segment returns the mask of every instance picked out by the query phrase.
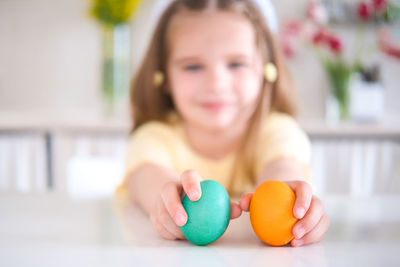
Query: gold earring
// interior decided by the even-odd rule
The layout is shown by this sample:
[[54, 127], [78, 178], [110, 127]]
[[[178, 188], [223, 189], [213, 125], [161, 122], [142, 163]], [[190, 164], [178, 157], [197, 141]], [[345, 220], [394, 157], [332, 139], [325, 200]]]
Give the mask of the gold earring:
[[162, 85], [164, 81], [164, 74], [160, 71], [156, 71], [154, 74], [153, 78], [153, 82], [154, 86], [158, 87]]
[[266, 64], [264, 68], [264, 76], [267, 81], [272, 83], [276, 81], [278, 76], [278, 72], [276, 66], [272, 63], [270, 62]]

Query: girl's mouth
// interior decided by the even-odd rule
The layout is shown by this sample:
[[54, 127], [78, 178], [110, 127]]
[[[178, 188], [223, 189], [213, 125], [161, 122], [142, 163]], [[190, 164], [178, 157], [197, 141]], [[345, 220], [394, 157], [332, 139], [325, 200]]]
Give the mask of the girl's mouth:
[[201, 103], [201, 106], [207, 110], [213, 112], [220, 112], [224, 110], [230, 106], [230, 104], [226, 102], [203, 102], [205, 103]]

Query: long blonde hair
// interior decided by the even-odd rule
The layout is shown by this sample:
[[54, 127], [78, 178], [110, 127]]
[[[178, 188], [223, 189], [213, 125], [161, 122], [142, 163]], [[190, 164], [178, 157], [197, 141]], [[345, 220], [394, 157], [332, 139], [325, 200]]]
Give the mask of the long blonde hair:
[[261, 95], [255, 112], [250, 120], [245, 136], [237, 154], [236, 163], [243, 163], [234, 165], [228, 190], [232, 193], [233, 183], [239, 168], [245, 166], [249, 169], [242, 170], [250, 177], [245, 177], [254, 183], [255, 177], [253, 165], [256, 145], [258, 141], [261, 124], [270, 110], [282, 112], [295, 116], [296, 110], [296, 96], [292, 81], [280, 50], [279, 50], [262, 14], [251, 0], [174, 0], [163, 13], [156, 27], [148, 49], [141, 65], [132, 82], [130, 98], [133, 123], [133, 130], [146, 122], [155, 120], [165, 122], [170, 111], [176, 111], [172, 98], [167, 89], [168, 83], [167, 78], [160, 87], [154, 84], [154, 74], [158, 71], [167, 74], [167, 35], [168, 27], [172, 17], [180, 12], [187, 10], [201, 12], [211, 4], [218, 10], [235, 12], [244, 15], [251, 23], [255, 31], [257, 46], [262, 55], [264, 63], [273, 62], [278, 70], [278, 78], [273, 84], [264, 81]]

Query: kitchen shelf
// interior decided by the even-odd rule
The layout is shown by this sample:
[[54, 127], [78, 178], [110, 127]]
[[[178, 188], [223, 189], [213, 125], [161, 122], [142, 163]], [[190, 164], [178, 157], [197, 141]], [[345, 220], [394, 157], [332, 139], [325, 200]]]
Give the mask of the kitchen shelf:
[[[0, 112], [0, 132], [27, 132], [50, 133], [103, 133], [127, 135], [130, 131], [131, 125], [129, 117], [121, 118], [116, 118], [103, 116], [95, 114], [68, 113], [52, 114], [18, 112]], [[330, 138], [341, 137], [359, 137], [386, 138], [395, 139], [400, 138], [400, 121], [377, 123], [360, 123], [352, 122], [332, 124], [328, 124], [323, 121], [312, 120], [308, 121], [301, 120], [299, 125], [312, 137]]]

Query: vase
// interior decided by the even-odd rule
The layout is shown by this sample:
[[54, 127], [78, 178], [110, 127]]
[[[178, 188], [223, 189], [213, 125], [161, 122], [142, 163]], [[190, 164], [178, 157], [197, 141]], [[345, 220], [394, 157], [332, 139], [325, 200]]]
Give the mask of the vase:
[[359, 73], [355, 75], [354, 74], [352, 79], [350, 92], [351, 94], [351, 100], [350, 111], [352, 119], [356, 121], [363, 122], [378, 122], [382, 120], [384, 116], [385, 108], [385, 90], [383, 85], [380, 80], [367, 80]]
[[106, 115], [121, 115], [128, 112], [128, 100], [131, 68], [130, 63], [131, 54], [130, 27], [126, 22], [122, 24], [112, 25], [107, 25], [103, 26], [103, 48], [102, 91], [104, 111]]
[[342, 64], [338, 65], [333, 65], [327, 68], [327, 72], [331, 85], [331, 94], [334, 98], [335, 102], [337, 103], [338, 109], [338, 114], [339, 120], [348, 120], [350, 117], [350, 86], [353, 72], [350, 68], [346, 67]]

